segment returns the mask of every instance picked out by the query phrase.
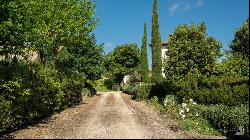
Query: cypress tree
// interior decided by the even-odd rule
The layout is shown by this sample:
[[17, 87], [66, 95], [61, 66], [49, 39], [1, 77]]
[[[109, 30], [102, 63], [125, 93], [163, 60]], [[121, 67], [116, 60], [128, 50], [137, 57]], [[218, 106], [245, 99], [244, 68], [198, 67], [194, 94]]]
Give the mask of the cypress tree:
[[152, 81], [155, 82], [160, 81], [162, 78], [162, 67], [161, 50], [161, 39], [159, 27], [158, 18], [158, 13], [157, 0], [154, 0], [153, 8], [152, 25], [151, 41], [152, 53]]
[[141, 54], [141, 81], [145, 83], [148, 82], [148, 61], [147, 46], [147, 36], [146, 25], [146, 21], [144, 24], [144, 34], [142, 39]]

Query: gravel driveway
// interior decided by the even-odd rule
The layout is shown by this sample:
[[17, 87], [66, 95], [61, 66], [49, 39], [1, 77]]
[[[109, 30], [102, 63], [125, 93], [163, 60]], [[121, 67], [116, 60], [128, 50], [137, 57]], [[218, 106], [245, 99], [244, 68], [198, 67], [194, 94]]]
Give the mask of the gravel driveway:
[[[209, 137], [203, 136], [188, 133], [180, 129], [173, 121], [169, 120], [164, 117], [159, 115], [157, 111], [145, 103], [143, 102], [137, 102], [130, 99], [130, 96], [119, 92], [110, 92], [108, 93], [98, 93], [95, 97], [85, 100], [83, 104], [75, 107], [67, 109], [59, 114], [54, 115], [46, 121], [38, 124], [15, 132], [11, 134], [12, 138], [16, 138], [21, 139], [25, 138], [31, 139], [52, 138], [69, 139], [73, 138], [78, 139], [153, 139], [163, 139], [198, 138], [211, 138]], [[216, 137], [211, 137], [212, 138], [218, 138]]]

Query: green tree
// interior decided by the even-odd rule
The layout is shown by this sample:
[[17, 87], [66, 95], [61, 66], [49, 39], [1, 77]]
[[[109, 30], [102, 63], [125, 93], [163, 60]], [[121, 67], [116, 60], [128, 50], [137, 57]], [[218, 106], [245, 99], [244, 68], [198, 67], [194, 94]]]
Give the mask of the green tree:
[[73, 43], [77, 41], [84, 39], [89, 36], [89, 33], [95, 28], [96, 24], [96, 18], [94, 17], [95, 9], [94, 11], [95, 5], [92, 1], [88, 0], [74, 0], [70, 1], [66, 0], [50, 0], [46, 1], [34, 0], [16, 0], [9, 3], [10, 15], [10, 19], [14, 20], [13, 24], [20, 26], [24, 30], [22, 33], [25, 39], [25, 42], [28, 42], [27, 47], [35, 51], [39, 52], [41, 61], [44, 65], [48, 61], [54, 64], [60, 51], [62, 47], [68, 47]]
[[13, 57], [12, 56], [22, 55], [22, 49], [25, 47], [24, 42], [25, 41], [23, 33], [24, 31], [24, 26], [23, 28], [24, 22], [23, 20], [19, 21], [16, 17], [21, 16], [15, 12], [11, 6], [14, 1], [12, 0], [5, 0], [0, 2], [0, 61], [11, 61]]
[[94, 34], [87, 39], [86, 38], [84, 42], [77, 42], [75, 43], [70, 47], [62, 49], [60, 53], [56, 62], [57, 69], [58, 68], [63, 70], [68, 69], [75, 69], [81, 73], [85, 74], [87, 79], [92, 80], [96, 80], [100, 79], [102, 74], [103, 74], [104, 64], [104, 58], [103, 45], [98, 45], [96, 44], [96, 40]]
[[112, 52], [107, 55], [106, 62], [105, 66], [110, 76], [114, 79], [115, 83], [120, 84], [121, 84], [122, 81], [125, 75], [128, 75], [134, 72], [138, 67], [140, 63], [140, 52], [138, 47], [137, 44], [122, 44], [124, 45], [117, 46]]
[[141, 81], [144, 82], [149, 82], [148, 79], [149, 78], [148, 75], [148, 70], [149, 72], [148, 66], [148, 62], [147, 47], [147, 36], [146, 25], [146, 21], [144, 24], [144, 34], [142, 40], [141, 55], [141, 71], [140, 73], [141, 77]]
[[189, 72], [193, 72], [203, 74], [207, 74], [209, 75], [213, 73], [215, 68], [215, 63], [220, 54], [221, 56], [220, 49], [223, 45], [218, 41], [212, 37], [207, 37], [206, 31], [206, 27], [205, 23], [201, 23], [200, 25], [196, 25], [192, 23], [190, 26], [185, 24], [186, 25], [181, 25], [176, 28], [171, 39], [169, 39], [168, 51], [167, 54], [169, 58], [165, 63], [165, 72], [167, 77], [174, 77], [178, 79], [185, 77]]
[[95, 36], [90, 33], [95, 27], [97, 23], [97, 18], [94, 16], [95, 12], [95, 4], [90, 0], [74, 0], [70, 1], [66, 0], [50, 0], [46, 1], [34, 0], [8, 0], [4, 1], [1, 1], [1, 6], [0, 13], [2, 13], [0, 24], [0, 53], [1, 57], [0, 60], [6, 60], [10, 61], [14, 55], [20, 55], [24, 56], [30, 49], [38, 53], [40, 57], [40, 61], [45, 65], [47, 61], [54, 65], [55, 63], [57, 68], [74, 69], [86, 75], [88, 79], [98, 79], [102, 72], [103, 49], [101, 45], [96, 45]]
[[234, 39], [233, 40], [231, 44], [230, 43], [230, 47], [233, 54], [234, 53], [244, 55], [248, 57], [249, 55], [249, 17], [246, 22], [244, 22], [242, 26], [238, 29], [236, 30]]
[[158, 9], [157, 0], [154, 0], [153, 8], [152, 25], [151, 43], [152, 51], [152, 80], [155, 82], [160, 81], [162, 77], [162, 67], [161, 50], [161, 39], [159, 27], [158, 16]]

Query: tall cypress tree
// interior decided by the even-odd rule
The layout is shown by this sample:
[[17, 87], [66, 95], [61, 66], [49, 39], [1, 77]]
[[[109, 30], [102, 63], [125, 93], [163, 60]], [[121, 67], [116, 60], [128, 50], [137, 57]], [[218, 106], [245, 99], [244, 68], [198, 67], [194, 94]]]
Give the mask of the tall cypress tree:
[[152, 51], [152, 81], [155, 82], [160, 81], [162, 78], [162, 67], [161, 50], [161, 39], [159, 27], [158, 18], [158, 7], [157, 0], [154, 0], [153, 8], [152, 25], [151, 43]]
[[146, 25], [146, 21], [144, 24], [144, 34], [142, 39], [141, 54], [141, 81], [145, 83], [148, 82], [148, 61], [147, 46], [147, 36]]

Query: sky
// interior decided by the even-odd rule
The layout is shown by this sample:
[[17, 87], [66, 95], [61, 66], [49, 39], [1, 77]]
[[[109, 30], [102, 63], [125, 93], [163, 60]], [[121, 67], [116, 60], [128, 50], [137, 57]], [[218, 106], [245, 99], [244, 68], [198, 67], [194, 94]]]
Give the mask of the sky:
[[[176, 26], [183, 24], [188, 24], [192, 22], [196, 24], [203, 22], [205, 22], [207, 26], [207, 35], [214, 37], [222, 43], [223, 45], [222, 51], [229, 49], [229, 45], [233, 38], [235, 30], [241, 26], [244, 21], [249, 17], [249, 0], [158, 0], [158, 10], [160, 30], [162, 41], [166, 41], [169, 34], [173, 33]], [[95, 33], [98, 44], [104, 43], [104, 48], [105, 54], [110, 52], [118, 45], [129, 43], [137, 43], [139, 48], [141, 47], [144, 22], [147, 22], [148, 43], [151, 42], [152, 14], [153, 0], [96, 0], [96, 14], [99, 18], [99, 23], [97, 27], [93, 32]], [[151, 48], [148, 47], [148, 56], [149, 64], [152, 65], [152, 58]]]

